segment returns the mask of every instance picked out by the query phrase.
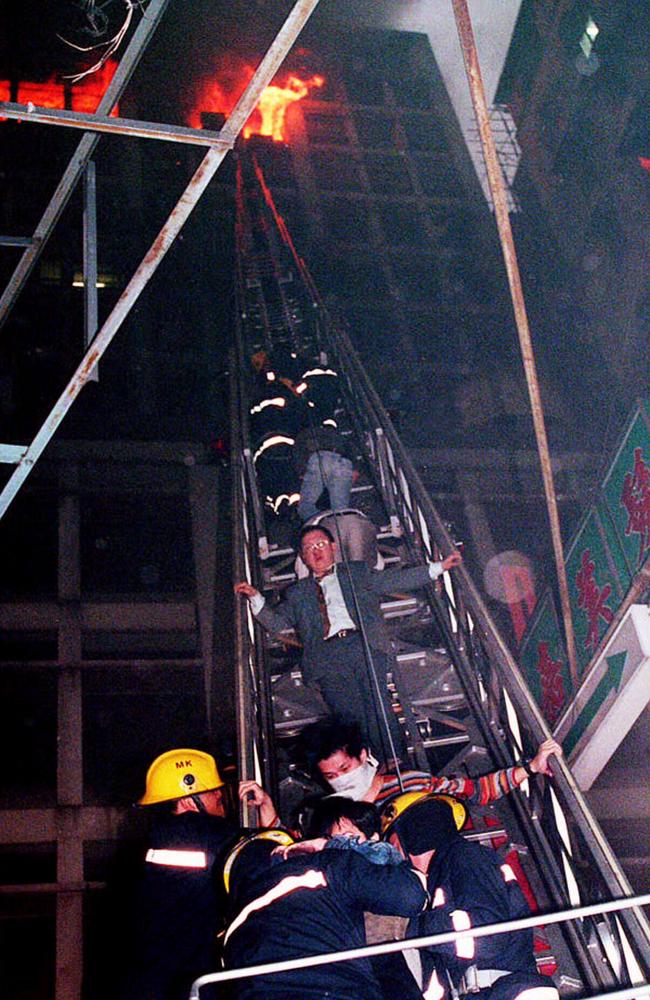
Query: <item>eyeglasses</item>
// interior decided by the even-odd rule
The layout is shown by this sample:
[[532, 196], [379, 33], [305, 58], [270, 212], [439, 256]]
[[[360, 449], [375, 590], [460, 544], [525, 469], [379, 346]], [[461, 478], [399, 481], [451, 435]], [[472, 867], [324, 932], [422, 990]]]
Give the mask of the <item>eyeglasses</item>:
[[302, 553], [307, 554], [316, 550], [320, 551], [327, 547], [331, 543], [326, 539], [321, 539], [321, 540], [302, 546]]

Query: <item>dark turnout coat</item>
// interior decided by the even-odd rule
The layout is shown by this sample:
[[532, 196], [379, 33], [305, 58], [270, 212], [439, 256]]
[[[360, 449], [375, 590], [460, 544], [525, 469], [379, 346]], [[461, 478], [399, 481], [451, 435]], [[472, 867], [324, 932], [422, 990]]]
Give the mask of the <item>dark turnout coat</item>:
[[[225, 968], [234, 968], [349, 949], [365, 944], [364, 911], [409, 916], [420, 912], [429, 898], [421, 880], [406, 863], [395, 866], [375, 866], [355, 852], [326, 849], [315, 854], [301, 856], [271, 866], [263, 873], [237, 887], [235, 919], [230, 924], [225, 941]], [[288, 1000], [298, 997], [313, 1000], [327, 997], [331, 1000], [378, 1000], [383, 996], [368, 959], [349, 961], [239, 980], [234, 984], [237, 1000], [267, 997]]]
[[240, 834], [239, 829], [225, 819], [195, 812], [186, 812], [180, 815], [165, 816], [153, 825], [131, 918], [134, 925], [130, 953], [127, 957], [128, 970], [119, 1000], [186, 1000], [191, 983], [198, 976], [216, 968], [216, 934], [225, 924], [226, 899], [222, 884], [222, 867], [225, 856]]
[[[408, 934], [413, 937], [464, 929], [458, 922], [458, 914], [464, 914], [464, 927], [473, 927], [530, 916], [530, 909], [513, 872], [493, 850], [468, 841], [458, 835], [436, 850], [429, 868], [427, 880], [432, 902], [431, 909], [410, 922]], [[425, 989], [429, 983], [434, 967], [439, 971], [439, 980], [445, 987], [447, 972], [457, 988], [472, 965], [479, 970], [500, 970], [511, 974], [497, 980], [493, 986], [484, 990], [481, 995], [492, 1000], [513, 1000], [523, 990], [543, 987], [552, 989], [554, 985], [551, 979], [538, 974], [534, 957], [532, 929], [526, 929], [434, 946], [421, 952]]]

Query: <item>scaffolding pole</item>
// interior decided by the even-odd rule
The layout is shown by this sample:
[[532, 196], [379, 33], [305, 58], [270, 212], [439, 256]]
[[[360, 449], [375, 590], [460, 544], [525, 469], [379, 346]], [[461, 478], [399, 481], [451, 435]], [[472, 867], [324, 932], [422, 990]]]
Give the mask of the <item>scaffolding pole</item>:
[[[1, 327], [30, 275], [70, 198], [91, 157], [100, 137], [89, 133], [83, 136], [33, 234], [25, 245], [26, 249], [14, 271], [0, 299], [0, 323]], [[97, 108], [97, 115], [109, 115], [119, 100], [139, 62], [168, 5], [171, 0], [151, 0]], [[23, 245], [13, 241], [14, 246]]]
[[132, 137], [155, 139], [205, 147], [228, 147], [218, 132], [160, 123], [140, 121], [118, 117], [46, 108], [7, 102], [0, 102], [0, 117], [17, 120], [24, 124], [28, 123], [68, 127], [101, 134], [114, 134]]
[[556, 495], [542, 403], [531, 336], [508, 209], [507, 195], [494, 141], [467, 0], [451, 0], [467, 75], [472, 102], [480, 136], [498, 232], [507, 273], [529, 397], [543, 480], [555, 560], [570, 673], [574, 691], [579, 683], [574, 634]]
[[227, 148], [209, 150], [112, 311], [94, 339], [92, 344], [43, 425], [22, 457], [0, 496], [0, 519], [4, 514], [62, 421], [140, 295], [178, 234], [256, 106], [263, 91], [270, 83], [306, 22], [318, 5], [319, 0], [298, 0], [294, 6], [220, 132], [220, 137], [227, 142]]

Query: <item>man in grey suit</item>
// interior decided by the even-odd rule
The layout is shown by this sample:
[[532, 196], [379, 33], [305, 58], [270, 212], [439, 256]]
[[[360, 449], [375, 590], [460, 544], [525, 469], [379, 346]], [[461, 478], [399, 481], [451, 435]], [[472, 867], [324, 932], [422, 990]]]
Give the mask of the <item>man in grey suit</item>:
[[[250, 599], [254, 615], [263, 627], [274, 633], [294, 628], [303, 644], [302, 670], [305, 682], [317, 685], [330, 710], [344, 721], [356, 722], [375, 754], [385, 761], [393, 755], [387, 738], [379, 696], [381, 694], [397, 755], [401, 750], [401, 738], [386, 687], [386, 673], [391, 664], [390, 643], [381, 610], [381, 595], [422, 587], [462, 562], [460, 552], [454, 552], [440, 562], [402, 569], [371, 571], [364, 562], [336, 563], [336, 545], [332, 535], [326, 528], [306, 526], [301, 533], [299, 549], [310, 576], [289, 587], [279, 607], [274, 610], [267, 607], [264, 597], [248, 582], [236, 583], [234, 590]], [[368, 649], [362, 643], [360, 622], [367, 639]]]

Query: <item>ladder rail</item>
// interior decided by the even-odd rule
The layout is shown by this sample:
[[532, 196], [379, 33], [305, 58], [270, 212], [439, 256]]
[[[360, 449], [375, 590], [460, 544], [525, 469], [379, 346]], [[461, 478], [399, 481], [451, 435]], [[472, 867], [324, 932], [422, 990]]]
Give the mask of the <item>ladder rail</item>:
[[[356, 386], [345, 403], [368, 414], [370, 425], [382, 427], [388, 450], [388, 463], [380, 471], [378, 459], [367, 454], [367, 461], [374, 462], [378, 479], [387, 470], [395, 503], [408, 529], [405, 534], [430, 558], [453, 551], [454, 542], [426, 491], [381, 402], [364, 369], [357, 352], [344, 331], [330, 321], [323, 324], [324, 339], [339, 372], [345, 376], [343, 384], [348, 388]], [[551, 735], [539, 708], [530, 693], [513, 656], [466, 570], [462, 566], [455, 570], [452, 594], [462, 595], [464, 609], [470, 616], [473, 627], [469, 633], [458, 627], [462, 617], [447, 591], [445, 601], [434, 598], [438, 611], [438, 623], [443, 628], [458, 673], [468, 693], [476, 684], [466, 650], [470, 641], [479, 642], [492, 678], [498, 681], [500, 691], [509, 697], [528, 736], [530, 745], [535, 746]], [[629, 882], [564, 760], [560, 759], [554, 763], [554, 785], [570, 816], [572, 829], [576, 831], [598, 870], [608, 895], [614, 897], [633, 894]], [[643, 911], [633, 910], [625, 916], [625, 923], [643, 961], [650, 963], [650, 925]], [[502, 767], [512, 764], [484, 706], [475, 698], [473, 707], [478, 720], [483, 719], [483, 728], [494, 756]], [[552, 858], [552, 851], [544, 850], [546, 858]], [[499, 710], [500, 722], [504, 723], [503, 712]]]
[[[276, 783], [275, 759], [273, 755], [270, 682], [260, 627], [255, 621], [248, 601], [234, 600], [235, 624], [235, 691], [239, 778], [256, 780], [265, 787], [274, 788]], [[232, 462], [231, 500], [233, 547], [233, 580], [249, 580], [257, 585], [261, 581], [259, 534], [261, 508], [254, 478], [251, 480], [247, 463], [247, 418], [240, 385], [241, 354], [234, 348], [230, 356], [230, 403]], [[246, 826], [255, 825], [256, 817], [251, 815], [252, 809], [246, 801], [240, 804], [241, 821]]]
[[[317, 340], [311, 347], [323, 353], [338, 373], [344, 410], [365, 464], [391, 518], [391, 526], [414, 561], [437, 558], [454, 550], [454, 540], [427, 493], [344, 328], [333, 320], [325, 308], [303, 260], [298, 255], [288, 233], [280, 232], [286, 252], [291, 254], [311, 303]], [[465, 568], [459, 567], [451, 580], [447, 573], [443, 592], [429, 586], [429, 604], [471, 711], [496, 767], [507, 767], [550, 735], [546, 722], [531, 695], [514, 658]], [[554, 761], [554, 778], [541, 797], [535, 787], [509, 797], [508, 804], [529, 844], [547, 894], [554, 905], [574, 904], [576, 891], [581, 902], [632, 896], [630, 885], [563, 759]], [[637, 908], [628, 911], [609, 927], [614, 954], [603, 945], [603, 935], [608, 929], [596, 917], [566, 931], [566, 940], [582, 976], [591, 989], [635, 980], [641, 967], [650, 968], [650, 929], [645, 914]], [[249, 579], [263, 581], [253, 498], [247, 497]], [[261, 739], [272, 748], [271, 719], [257, 712], [255, 724], [269, 727]], [[577, 890], [589, 865], [590, 879], [584, 898]], [[244, 328], [237, 331], [240, 357], [244, 357]], [[264, 669], [263, 657], [257, 656], [257, 669]], [[249, 494], [255, 493], [254, 481], [249, 483]], [[254, 642], [256, 626], [252, 625], [250, 639]], [[264, 197], [271, 216], [273, 207]], [[257, 634], [262, 647], [267, 640]], [[242, 385], [245, 371], [240, 365]]]

